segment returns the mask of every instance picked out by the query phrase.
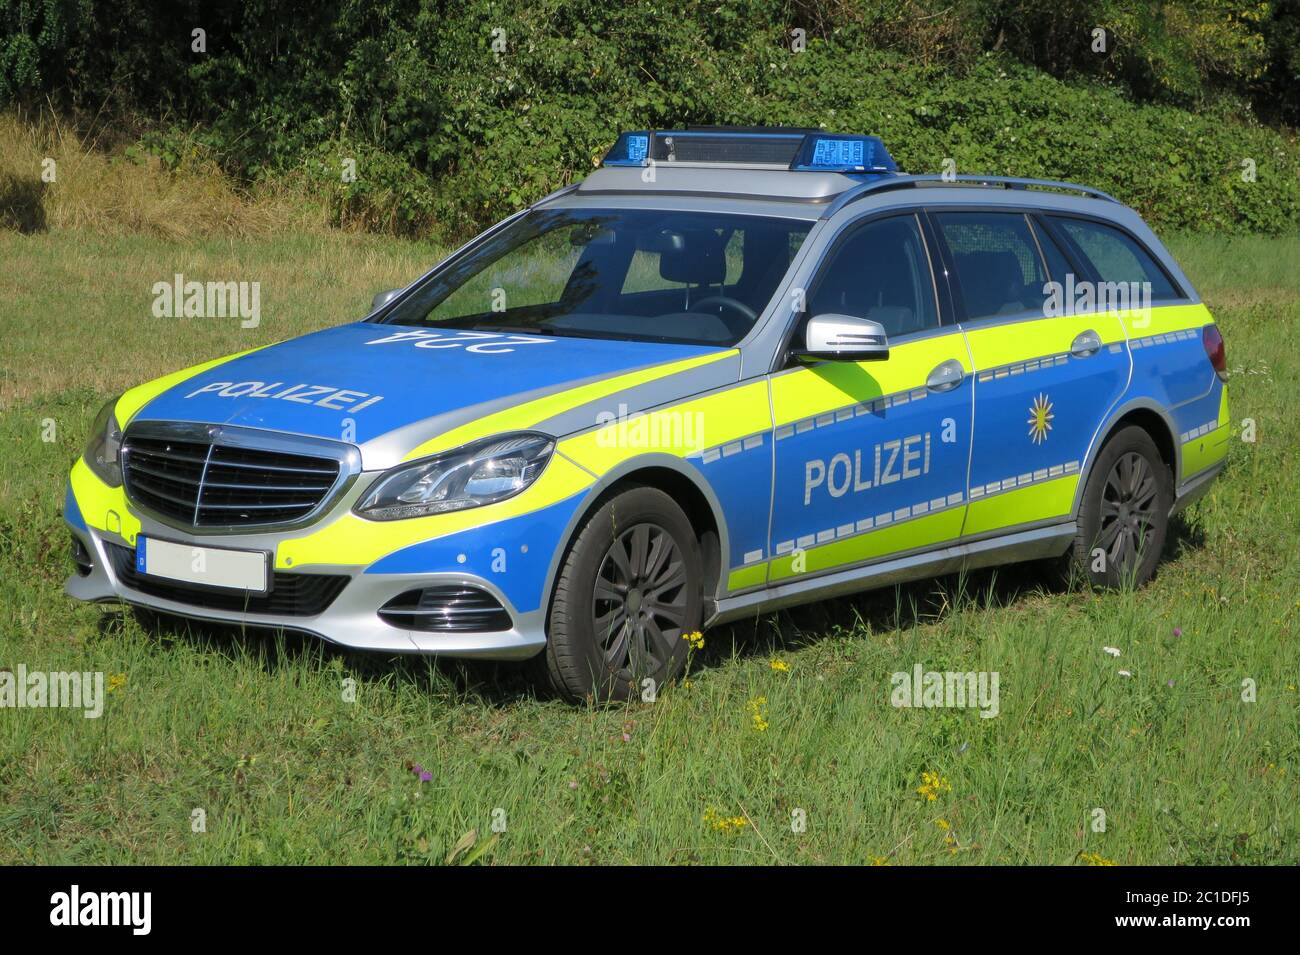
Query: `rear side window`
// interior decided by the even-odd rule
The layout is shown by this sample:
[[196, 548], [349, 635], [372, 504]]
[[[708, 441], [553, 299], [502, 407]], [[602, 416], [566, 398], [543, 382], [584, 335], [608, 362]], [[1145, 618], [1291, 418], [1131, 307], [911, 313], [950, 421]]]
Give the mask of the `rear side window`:
[[1025, 216], [1019, 213], [947, 212], [934, 214], [933, 219], [949, 249], [969, 320], [1042, 311], [1044, 300], [1044, 286], [1048, 279], [1038, 248]]
[[1100, 280], [1107, 283], [1149, 283], [1153, 300], [1184, 297], [1146, 249], [1123, 231], [1095, 221], [1053, 216], [1052, 221], [1065, 232], [1092, 265]]

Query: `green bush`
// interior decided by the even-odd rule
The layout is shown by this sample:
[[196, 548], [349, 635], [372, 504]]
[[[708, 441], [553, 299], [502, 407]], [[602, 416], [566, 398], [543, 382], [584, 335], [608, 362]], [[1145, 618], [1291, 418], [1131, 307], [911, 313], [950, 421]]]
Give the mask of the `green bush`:
[[[1300, 35], [1300, 0], [1194, 0], [1177, 5], [1121, 0], [727, 0], [651, 0], [628, 6], [597, 0], [470, 0], [454, 6], [427, 0], [289, 6], [271, 0], [209, 5], [195, 0], [0, 0], [0, 100], [39, 100], [142, 114], [160, 127], [144, 146], [168, 162], [197, 143], [234, 174], [252, 181], [307, 169], [329, 199], [338, 223], [412, 234], [432, 229], [457, 238], [592, 170], [619, 129], [714, 123], [796, 124], [881, 134], [906, 169], [935, 172], [948, 157], [963, 171], [1076, 179], [1111, 191], [1162, 227], [1277, 232], [1295, 229], [1300, 217], [1295, 134], [1260, 124], [1253, 104], [1275, 117], [1296, 116], [1295, 36]], [[340, 182], [338, 162], [346, 155], [357, 159], [357, 181]], [[1106, 53], [1091, 49], [1095, 26], [1107, 29]], [[205, 29], [206, 51], [192, 50], [193, 29]], [[806, 51], [791, 51], [795, 29], [806, 34]], [[1245, 160], [1255, 162], [1256, 181], [1241, 180]]]
[[431, 181], [402, 159], [368, 144], [357, 141], [333, 141], [314, 148], [305, 162], [307, 172], [316, 189], [327, 196], [333, 224], [342, 227], [410, 236], [425, 234], [435, 226], [435, 201]]

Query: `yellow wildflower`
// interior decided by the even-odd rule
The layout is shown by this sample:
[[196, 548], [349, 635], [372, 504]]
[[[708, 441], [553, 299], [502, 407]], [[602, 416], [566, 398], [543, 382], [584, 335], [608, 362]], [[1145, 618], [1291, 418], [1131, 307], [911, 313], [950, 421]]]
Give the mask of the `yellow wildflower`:
[[698, 631], [687, 632], [682, 634], [682, 639], [687, 641], [693, 649], [699, 650], [703, 648], [704, 642], [702, 632]]
[[950, 782], [945, 779], [937, 772], [924, 771], [921, 776], [922, 784], [915, 791], [929, 801], [936, 801], [939, 795], [946, 792], [950, 793], [952, 788]]
[[748, 825], [748, 820], [743, 816], [735, 816], [727, 817], [716, 812], [712, 807], [708, 807], [702, 819], [708, 825], [716, 831], [731, 834], [738, 832]]

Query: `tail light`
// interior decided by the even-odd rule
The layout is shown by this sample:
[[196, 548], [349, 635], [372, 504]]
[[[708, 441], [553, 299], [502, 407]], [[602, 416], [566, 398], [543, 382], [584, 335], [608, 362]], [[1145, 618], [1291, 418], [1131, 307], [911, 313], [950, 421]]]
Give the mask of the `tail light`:
[[1227, 382], [1226, 352], [1224, 340], [1216, 325], [1212, 324], [1204, 327], [1202, 336], [1204, 348], [1208, 357], [1220, 380]]

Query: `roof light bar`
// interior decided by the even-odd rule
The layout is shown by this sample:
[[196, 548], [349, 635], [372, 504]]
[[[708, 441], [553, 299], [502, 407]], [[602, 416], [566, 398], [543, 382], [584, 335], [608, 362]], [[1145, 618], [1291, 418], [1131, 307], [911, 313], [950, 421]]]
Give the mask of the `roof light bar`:
[[605, 166], [646, 166], [652, 163], [680, 163], [789, 169], [795, 171], [838, 172], [852, 174], [878, 174], [895, 172], [897, 167], [881, 140], [876, 136], [832, 134], [802, 129], [705, 127], [680, 130], [643, 130], [622, 133], [604, 158]]

